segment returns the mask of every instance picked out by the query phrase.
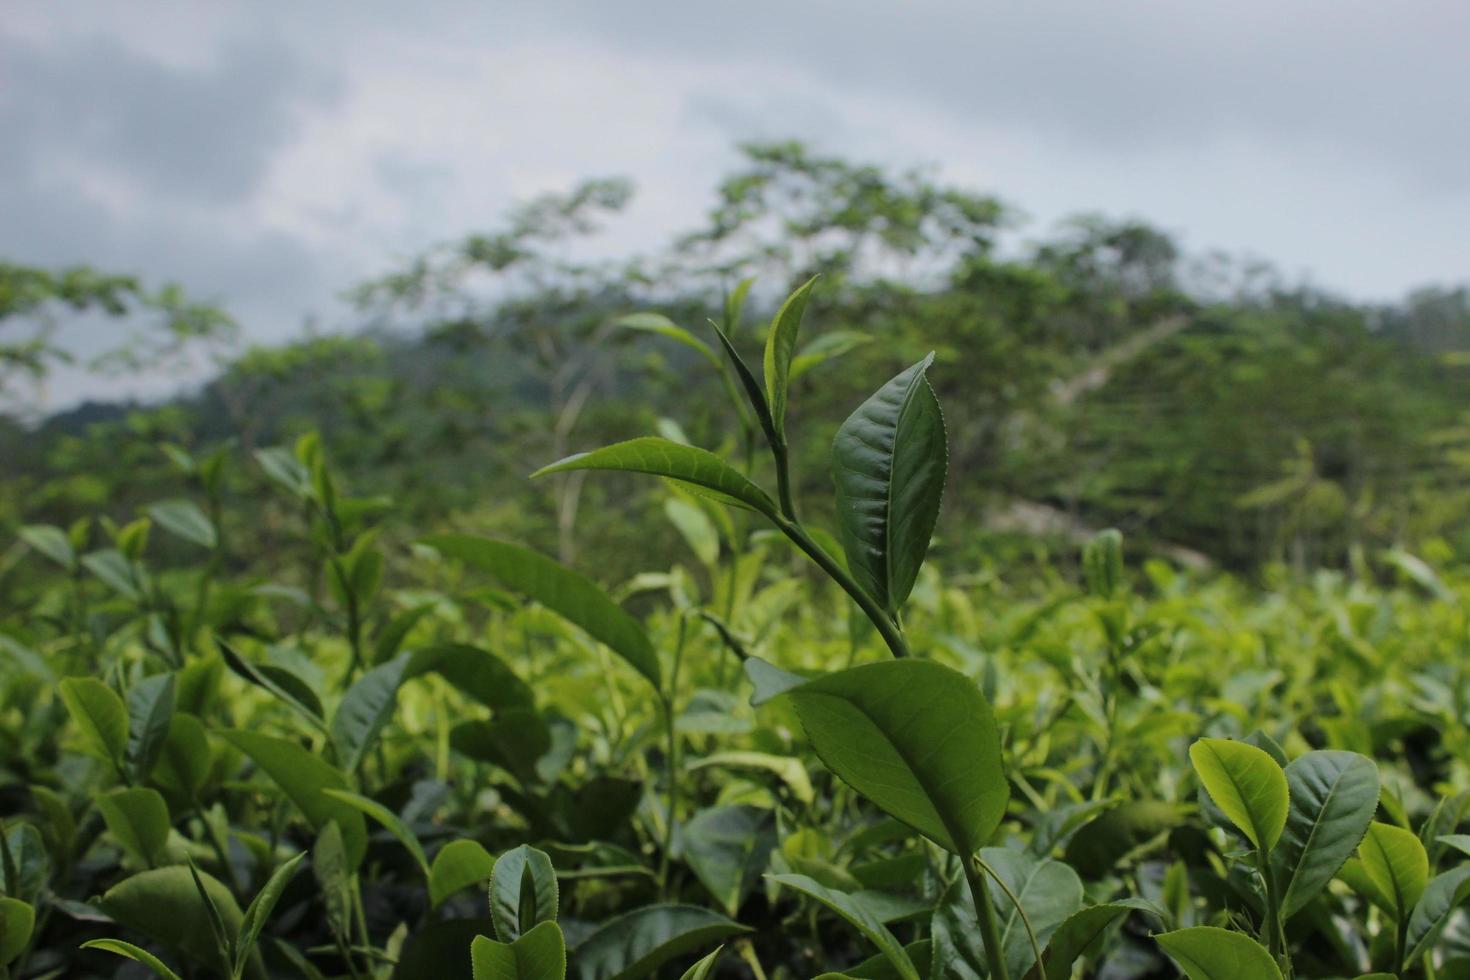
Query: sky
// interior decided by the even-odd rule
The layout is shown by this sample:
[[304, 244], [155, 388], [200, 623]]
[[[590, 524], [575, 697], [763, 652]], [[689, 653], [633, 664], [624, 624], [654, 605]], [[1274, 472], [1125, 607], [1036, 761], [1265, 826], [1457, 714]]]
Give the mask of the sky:
[[[1267, 260], [1296, 278], [1361, 300], [1390, 300], [1417, 286], [1470, 281], [1470, 4], [1460, 0], [1231, 0], [1230, 4], [1150, 0], [705, 2], [701, 0], [235, 3], [8, 0], [0, 26], [0, 259], [37, 265], [81, 263], [182, 285], [236, 314], [248, 341], [266, 342], [353, 323], [342, 292], [433, 244], [492, 227], [514, 202], [594, 176], [630, 176], [640, 189], [634, 205], [607, 230], [608, 248], [642, 252], [697, 224], [720, 177], [735, 167], [741, 140], [801, 138], [823, 152], [900, 167], [931, 164], [943, 180], [997, 195], [1029, 218], [1026, 230], [1039, 236], [1065, 216], [1084, 211], [1144, 219], [1177, 235], [1189, 251], [1221, 250]], [[45, 393], [53, 408], [88, 393], [157, 395], [177, 379], [130, 377], [99, 384], [65, 375]]]

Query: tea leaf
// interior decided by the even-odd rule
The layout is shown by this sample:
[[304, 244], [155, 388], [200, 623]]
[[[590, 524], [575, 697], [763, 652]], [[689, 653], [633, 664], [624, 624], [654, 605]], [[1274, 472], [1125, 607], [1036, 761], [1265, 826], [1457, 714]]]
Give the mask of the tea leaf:
[[1369, 826], [1358, 850], [1363, 869], [1380, 892], [1387, 897], [1400, 920], [1406, 920], [1427, 887], [1429, 871], [1427, 852], [1417, 836], [1402, 828], [1374, 821]]
[[57, 689], [65, 707], [94, 753], [111, 762], [118, 771], [122, 772], [128, 746], [129, 727], [127, 710], [122, 699], [109, 687], [97, 679], [72, 677], [61, 680]]
[[652, 975], [665, 962], [750, 930], [715, 912], [688, 905], [655, 905], [636, 909], [608, 920], [573, 948], [570, 974], [581, 980], [641, 980]]
[[776, 507], [766, 493], [717, 455], [706, 450], [656, 437], [641, 437], [571, 456], [542, 468], [532, 474], [533, 478], [555, 473], [576, 470], [600, 470], [634, 472], [665, 477], [728, 503], [754, 510], [769, 517], [775, 517]]
[[113, 838], [140, 865], [150, 868], [159, 864], [167, 841], [170, 827], [169, 811], [163, 797], [151, 788], [135, 787], [115, 791], [98, 797], [96, 803]]
[[1189, 754], [1193, 766], [1209, 796], [1259, 851], [1270, 852], [1284, 831], [1289, 805], [1287, 779], [1280, 766], [1264, 751], [1244, 742], [1220, 739], [1200, 739], [1191, 746]]
[[892, 616], [896, 616], [912, 589], [928, 549], [939, 511], [947, 467], [947, 447], [942, 413], [925, 374], [933, 359], [932, 354], [886, 383], [844, 422], [833, 441], [832, 460], [837, 499], [837, 519], [851, 575]]
[[767, 399], [776, 435], [779, 440], [785, 441], [785, 419], [792, 361], [794, 357], [799, 329], [811, 291], [818, 277], [813, 276], [786, 299], [775, 315], [768, 334], [763, 359], [763, 369]]
[[768, 679], [785, 673], [753, 657], [745, 663], [748, 676], [766, 689], [752, 703], [780, 694], [790, 697], [816, 752], [828, 768], [879, 807], [954, 853], [968, 856], [989, 840], [1000, 821], [1010, 794], [1000, 757], [1000, 737], [989, 705], [973, 681], [954, 670], [930, 661], [900, 660], [864, 665], [788, 686], [792, 674], [775, 686]]
[[537, 924], [556, 921], [559, 902], [559, 890], [554, 869], [549, 857], [543, 852], [526, 844], [503, 853], [496, 861], [492, 873], [490, 889], [490, 908], [497, 936], [503, 942], [512, 942]]
[[410, 655], [401, 655], [393, 660], [373, 668], [357, 679], [344, 695], [333, 716], [330, 727], [331, 735], [339, 753], [338, 760], [345, 771], [355, 773], [395, 709], [397, 694], [410, 663]]
[[1159, 946], [1177, 962], [1191, 980], [1282, 980], [1281, 971], [1267, 950], [1252, 939], [1242, 934], [1215, 927], [1195, 927], [1158, 935], [1154, 937]]
[[175, 678], [171, 672], [145, 678], [132, 686], [127, 695], [127, 707], [129, 718], [129, 732], [125, 756], [132, 779], [140, 781], [146, 778], [155, 764], [168, 736], [174, 710], [175, 692]]
[[1376, 765], [1369, 759], [1355, 753], [1336, 751], [1312, 751], [1287, 765], [1285, 771], [1289, 789], [1289, 808], [1285, 828], [1271, 859], [1281, 890], [1282, 915], [1287, 918], [1302, 908], [1332, 879], [1360, 842], [1375, 814], [1380, 789]]
[[[232, 968], [216, 945], [210, 911], [202, 901], [189, 867], [176, 865], [142, 872], [125, 879], [104, 894], [98, 902], [101, 909], [119, 923], [181, 953], [222, 976], [229, 976]], [[233, 942], [238, 936], [243, 916], [228, 888], [207, 874], [199, 871], [198, 877], [219, 915], [228, 940]]]
[[347, 780], [340, 771], [298, 744], [272, 736], [236, 729], [219, 732], [220, 736], [253, 760], [295, 804], [315, 830], [319, 831], [330, 822], [336, 822], [341, 832], [349, 865], [354, 868], [362, 861], [366, 848], [366, 827], [362, 814], [352, 806], [327, 796], [322, 790], [330, 789], [344, 790], [348, 788]]
[[496, 861], [477, 840], [461, 839], [446, 843], [435, 856], [429, 870], [429, 889], [431, 906], [438, 907], [445, 899], [470, 885], [490, 881]]
[[113, 939], [94, 939], [81, 944], [82, 949], [96, 949], [112, 953], [143, 964], [149, 968], [159, 980], [182, 980], [179, 976], [151, 953], [124, 941]]
[[0, 897], [0, 968], [3, 968], [19, 956], [29, 943], [35, 923], [35, 909], [30, 905], [14, 897]]
[[521, 592], [562, 616], [617, 653], [657, 688], [661, 688], [661, 673], [658, 659], [641, 624], [614, 602], [589, 579], [551, 559], [525, 548], [504, 542], [460, 534], [437, 534], [423, 540], [444, 555], [491, 574], [508, 587]]
[[392, 834], [409, 852], [422, 871], [426, 880], [430, 877], [430, 866], [422, 846], [410, 828], [391, 810], [374, 800], [348, 791], [328, 788], [321, 791], [323, 795], [346, 804], [376, 821]]
[[872, 911], [852, 895], [827, 888], [808, 876], [796, 874], [777, 874], [768, 876], [770, 880], [813, 898], [843, 918], [873, 943], [889, 961], [904, 980], [919, 980], [918, 971], [895, 937]]
[[474, 980], [562, 980], [566, 975], [566, 953], [565, 942], [560, 927], [553, 921], [547, 921], [539, 924], [511, 943], [500, 943], [483, 936], [476, 937], [471, 946], [472, 967]]

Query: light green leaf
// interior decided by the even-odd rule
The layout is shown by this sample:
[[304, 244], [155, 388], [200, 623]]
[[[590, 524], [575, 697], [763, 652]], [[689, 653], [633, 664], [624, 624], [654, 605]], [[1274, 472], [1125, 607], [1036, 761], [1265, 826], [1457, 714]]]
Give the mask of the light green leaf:
[[710, 347], [686, 329], [677, 325], [669, 318], [661, 314], [650, 312], [641, 312], [620, 317], [614, 321], [614, 325], [628, 329], [658, 335], [675, 341], [697, 352], [717, 369], [721, 369], [722, 365], [718, 356]]
[[1000, 756], [1000, 736], [990, 707], [975, 683], [957, 671], [931, 661], [908, 659], [869, 664], [826, 675], [788, 687], [769, 683], [769, 677], [784, 673], [755, 657], [746, 661], [746, 672], [757, 685], [791, 698], [814, 749], [827, 767], [876, 805], [954, 853], [967, 856], [986, 843], [999, 824], [1010, 794]]
[[236, 956], [236, 975], [240, 974], [247, 959], [258, 943], [259, 937], [286, 887], [306, 856], [306, 852], [301, 852], [278, 867], [252, 901], [246, 910], [242, 922]]
[[1437, 841], [1447, 846], [1457, 850], [1470, 857], [1470, 834], [1449, 834], [1437, 837]]
[[145, 678], [132, 686], [127, 695], [127, 708], [129, 717], [127, 749], [125, 753], [128, 769], [135, 781], [145, 780], [155, 764], [168, 736], [174, 711], [175, 695], [175, 679], [171, 672]]
[[1272, 865], [1279, 884], [1283, 916], [1290, 918], [1322, 890], [1356, 849], [1376, 811], [1379, 792], [1378, 771], [1372, 760], [1356, 753], [1337, 751], [1315, 751], [1306, 753], [1286, 766], [1285, 773], [1289, 789], [1289, 808], [1285, 829], [1272, 855]]
[[942, 412], [925, 375], [933, 359], [932, 353], [885, 384], [844, 422], [833, 441], [832, 456], [839, 529], [852, 577], [891, 615], [896, 615], [910, 593], [929, 546], [939, 511], [947, 467], [947, 446]]
[[775, 816], [772, 810], [748, 805], [717, 806], [703, 810], [681, 828], [684, 859], [727, 914], [734, 917], [745, 899], [757, 884], [777, 843]]
[[356, 680], [343, 696], [332, 718], [330, 730], [341, 767], [348, 772], [356, 772], [396, 707], [397, 692], [410, 663], [410, 655], [405, 654], [368, 671]]
[[348, 788], [347, 780], [341, 772], [299, 744], [272, 736], [237, 729], [220, 732], [220, 736], [253, 760], [295, 804], [315, 830], [320, 831], [330, 822], [336, 821], [341, 833], [349, 867], [356, 868], [366, 852], [366, 827], [362, 814], [351, 805], [327, 796], [322, 790], [331, 789], [344, 790]]
[[1281, 971], [1267, 950], [1254, 940], [1240, 933], [1214, 927], [1194, 927], [1154, 936], [1160, 947], [1177, 962], [1191, 980], [1282, 980]]
[[34, 928], [35, 914], [34, 907], [14, 897], [0, 897], [0, 969], [9, 964], [25, 949], [30, 940]]
[[785, 300], [773, 319], [767, 338], [763, 361], [763, 371], [767, 398], [775, 430], [779, 439], [785, 441], [784, 426], [792, 361], [794, 357], [801, 321], [812, 289], [818, 277], [814, 276], [798, 288]]
[[[231, 967], [217, 947], [209, 910], [202, 901], [189, 867], [175, 865], [134, 874], [106, 892], [98, 902], [101, 909], [117, 922], [183, 954], [222, 976], [230, 975]], [[243, 917], [235, 900], [226, 887], [208, 874], [199, 871], [199, 878], [219, 915], [226, 935], [232, 943], [237, 938]]]
[[537, 924], [556, 920], [559, 906], [559, 889], [551, 860], [544, 852], [527, 845], [521, 845], [499, 856], [492, 871], [490, 890], [491, 915], [498, 938], [503, 942], [512, 942]]
[[571, 974], [581, 980], [642, 980], [653, 975], [660, 966], [676, 957], [695, 952], [750, 930], [713, 911], [688, 905], [654, 905], [637, 909], [608, 920], [573, 949]]
[[725, 946], [721, 945], [699, 960], [683, 973], [680, 980], [709, 980], [715, 963]]
[[152, 522], [183, 539], [207, 549], [214, 549], [218, 542], [218, 535], [213, 523], [195, 503], [185, 498], [156, 503], [148, 508], [148, 514]]
[[151, 953], [132, 944], [117, 939], [93, 939], [82, 944], [82, 949], [95, 949], [111, 953], [144, 964], [161, 980], [182, 980], [177, 974]]
[[478, 841], [467, 839], [459, 839], [448, 843], [435, 855], [429, 871], [429, 888], [431, 905], [436, 908], [448, 897], [469, 886], [491, 880], [495, 860]]
[[409, 852], [428, 880], [430, 873], [429, 863], [420, 843], [412, 831], [395, 813], [376, 801], [356, 793], [335, 789], [323, 789], [322, 793], [326, 796], [345, 803], [376, 821], [393, 835]]
[[712, 520], [699, 506], [688, 499], [672, 497], [664, 501], [665, 514], [703, 565], [712, 566], [717, 562], [719, 555], [719, 536]]
[[848, 330], [835, 330], [823, 334], [800, 350], [792, 360], [789, 375], [789, 381], [794, 381], [810, 370], [828, 361], [870, 342], [873, 338], [869, 334]]
[[1199, 739], [1190, 748], [1191, 763], [1213, 801], [1258, 850], [1269, 852], [1280, 838], [1285, 826], [1289, 804], [1288, 782], [1282, 768], [1264, 751], [1244, 742], [1221, 739]]
[[79, 729], [90, 749], [102, 758], [110, 761], [122, 773], [128, 745], [129, 727], [127, 710], [121, 698], [103, 682], [92, 678], [73, 677], [62, 680], [58, 686], [58, 692], [68, 712]]
[[806, 875], [792, 874], [768, 875], [769, 880], [797, 891], [817, 901], [839, 915], [872, 942], [894, 967], [904, 980], [919, 980], [919, 973], [902, 946], [873, 911], [853, 895], [828, 888]]
[[76, 553], [66, 533], [60, 528], [49, 525], [30, 525], [21, 527], [18, 533], [19, 537], [27, 546], [43, 555], [67, 570], [73, 570], [76, 566]]
[[123, 553], [115, 549], [105, 549], [84, 555], [80, 560], [83, 565], [107, 585], [125, 597], [136, 602], [143, 598], [139, 586], [137, 568]]
[[154, 789], [142, 787], [114, 790], [97, 798], [96, 803], [112, 836], [137, 864], [146, 867], [154, 867], [160, 863], [168, 837], [171, 822], [167, 806], [162, 796]]
[[542, 468], [532, 474], [533, 478], [554, 473], [576, 470], [599, 470], [635, 472], [664, 477], [726, 502], [751, 509], [770, 517], [775, 516], [776, 508], [766, 493], [717, 455], [706, 450], [651, 436], [637, 438], [571, 456]]
[[423, 541], [446, 556], [493, 575], [506, 586], [521, 592], [562, 616], [614, 651], [657, 688], [661, 688], [661, 672], [658, 658], [641, 624], [614, 602], [588, 578], [538, 553], [509, 543], [462, 534], [437, 534]]
[[762, 770], [772, 773], [784, 782], [798, 801], [807, 804], [813, 802], [815, 795], [805, 764], [798, 758], [759, 752], [737, 751], [717, 752], [699, 759], [688, 765], [691, 770], [713, 766], [725, 768]]
[[471, 946], [473, 980], [564, 980], [567, 966], [565, 942], [560, 927], [553, 921], [545, 921], [531, 929], [512, 943], [500, 943], [483, 936], [476, 937]]
[[1428, 882], [1429, 870], [1427, 851], [1414, 833], [1402, 828], [1375, 821], [1371, 823], [1359, 847], [1358, 853], [1365, 873], [1381, 893], [1389, 899], [1400, 921], [1405, 921], [1424, 892]]

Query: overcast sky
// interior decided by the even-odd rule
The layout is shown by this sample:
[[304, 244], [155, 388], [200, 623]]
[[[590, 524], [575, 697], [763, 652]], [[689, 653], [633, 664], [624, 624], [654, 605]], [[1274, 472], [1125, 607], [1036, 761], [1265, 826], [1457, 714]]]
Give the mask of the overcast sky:
[[1362, 299], [1392, 298], [1419, 284], [1470, 281], [1470, 3], [1358, 0], [892, 2], [634, 0], [207, 4], [7, 0], [0, 22], [0, 258], [33, 264], [86, 263], [183, 285], [233, 310], [253, 340], [296, 335], [308, 315], [331, 328], [348, 322], [339, 293], [426, 246], [494, 223], [512, 202], [595, 175], [629, 175], [640, 186], [636, 205], [613, 229], [618, 245], [640, 251], [697, 222], [742, 139], [801, 137], [823, 151], [897, 165], [934, 164], [945, 179], [997, 194], [1029, 216], [1038, 235], [1061, 216], [1084, 210], [1141, 217], [1176, 233], [1190, 250], [1222, 249], [1272, 260], [1289, 274]]

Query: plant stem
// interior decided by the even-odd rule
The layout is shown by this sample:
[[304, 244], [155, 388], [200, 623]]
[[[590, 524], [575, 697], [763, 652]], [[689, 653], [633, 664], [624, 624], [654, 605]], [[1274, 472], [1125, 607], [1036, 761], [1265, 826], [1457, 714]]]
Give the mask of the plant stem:
[[996, 914], [983, 878], [974, 859], [968, 857], [961, 860], [975, 907], [992, 980], [1010, 980]]
[[788, 521], [797, 522], [789, 469], [788, 449], [783, 438], [779, 441], [771, 441], [771, 448], [776, 467], [778, 502], [781, 513]]
[[907, 644], [897, 624], [839, 563], [815, 542], [798, 522], [779, 518], [775, 524], [782, 532], [846, 591], [873, 623], [895, 657], [905, 657], [909, 655]]
[[1258, 850], [1256, 854], [1258, 870], [1262, 878], [1266, 893], [1265, 901], [1266, 911], [1265, 929], [1267, 933], [1269, 949], [1273, 957], [1282, 968], [1286, 976], [1292, 976], [1289, 955], [1286, 949], [1283, 925], [1280, 914], [1280, 899], [1277, 893], [1276, 882], [1269, 863], [1269, 855]]
[[677, 695], [677, 684], [687, 632], [687, 618], [681, 613], [679, 617], [679, 626], [667, 692], [661, 696], [665, 721], [667, 742], [665, 754], [666, 810], [664, 831], [660, 862], [659, 878], [661, 899], [666, 898], [668, 886], [675, 822], [675, 812], [678, 800], [677, 736], [675, 728], [675, 703]]

